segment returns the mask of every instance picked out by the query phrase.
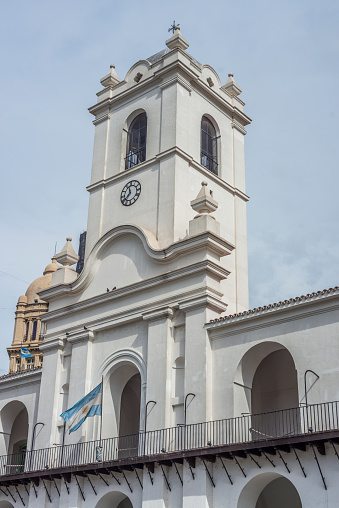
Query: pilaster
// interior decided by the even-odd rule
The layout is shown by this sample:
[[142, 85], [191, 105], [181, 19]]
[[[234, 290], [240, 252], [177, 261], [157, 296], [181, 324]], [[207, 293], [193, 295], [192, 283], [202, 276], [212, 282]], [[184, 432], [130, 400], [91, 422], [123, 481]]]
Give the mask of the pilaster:
[[170, 325], [173, 314], [172, 308], [166, 307], [143, 314], [143, 319], [148, 322], [148, 341], [147, 364], [147, 382], [146, 405], [148, 401], [155, 401], [156, 404], [152, 412], [147, 415], [147, 430], [152, 430], [164, 428], [170, 425], [170, 411], [171, 407], [170, 403], [171, 391], [171, 363]]

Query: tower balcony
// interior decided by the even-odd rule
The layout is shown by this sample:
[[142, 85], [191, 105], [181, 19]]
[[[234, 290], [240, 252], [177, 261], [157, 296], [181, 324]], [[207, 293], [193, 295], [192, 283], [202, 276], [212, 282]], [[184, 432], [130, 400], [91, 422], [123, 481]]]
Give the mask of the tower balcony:
[[238, 458], [249, 459], [255, 463], [261, 455], [272, 463], [272, 456], [276, 455], [278, 460], [282, 460], [288, 470], [287, 457], [280, 452], [293, 453], [293, 459], [297, 460], [302, 470], [302, 453], [309, 447], [318, 461], [318, 454], [326, 455], [325, 443], [329, 443], [339, 459], [335, 443], [339, 444], [339, 402], [335, 401], [253, 415], [249, 414], [234, 418], [206, 422], [144, 432], [128, 436], [117, 437], [29, 451], [18, 454], [0, 456], [0, 488], [5, 489], [9, 487], [32, 482], [34, 487], [39, 485], [39, 481], [60, 479], [70, 484], [72, 477], [94, 475], [101, 477], [105, 481], [103, 475], [114, 475], [126, 471], [136, 471], [145, 468], [151, 474], [157, 466], [171, 466], [186, 461], [190, 467], [193, 478], [196, 459], [200, 459], [206, 468], [206, 462], [221, 461], [226, 472], [225, 460], [234, 460], [241, 467]]

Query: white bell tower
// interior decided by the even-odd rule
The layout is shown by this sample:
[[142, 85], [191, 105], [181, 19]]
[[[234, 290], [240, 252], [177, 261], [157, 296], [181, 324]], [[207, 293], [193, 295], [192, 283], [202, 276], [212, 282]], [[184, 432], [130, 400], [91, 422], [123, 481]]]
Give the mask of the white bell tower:
[[[91, 182], [88, 188], [90, 194], [87, 235], [86, 259], [100, 238], [113, 229], [125, 225], [133, 225], [143, 230], [156, 249], [164, 249], [199, 232], [196, 227], [190, 228], [190, 224], [197, 212], [190, 205], [200, 191], [202, 182], [206, 183], [205, 188], [217, 205], [213, 214], [220, 227], [217, 234], [233, 247], [232, 253], [220, 261], [229, 274], [228, 279], [222, 283], [228, 306], [228, 312], [238, 312], [248, 308], [246, 208], [244, 149], [245, 126], [252, 120], [243, 113], [244, 104], [238, 97], [241, 91], [230, 73], [224, 86], [215, 70], [208, 65], [202, 65], [186, 52], [189, 45], [177, 26], [173, 36], [166, 41], [166, 49], [133, 65], [123, 80], [118, 77], [113, 65], [101, 82], [104, 88], [99, 92], [97, 104], [89, 109], [94, 116], [95, 136]], [[206, 229], [213, 223], [212, 219], [203, 221]]]

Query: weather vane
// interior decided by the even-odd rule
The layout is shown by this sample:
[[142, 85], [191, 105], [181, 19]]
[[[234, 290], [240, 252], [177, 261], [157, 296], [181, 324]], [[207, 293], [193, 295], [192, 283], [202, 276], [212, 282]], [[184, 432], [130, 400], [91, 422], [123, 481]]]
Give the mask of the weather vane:
[[180, 25], [181, 24], [175, 24], [175, 20], [174, 20], [172, 25], [171, 26], [168, 30], [168, 32], [172, 31], [173, 35], [175, 31], [177, 29], [179, 29]]

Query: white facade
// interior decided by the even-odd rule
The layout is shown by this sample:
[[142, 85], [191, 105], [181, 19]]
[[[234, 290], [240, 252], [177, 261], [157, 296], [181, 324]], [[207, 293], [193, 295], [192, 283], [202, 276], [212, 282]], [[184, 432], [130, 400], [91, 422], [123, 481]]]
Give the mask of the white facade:
[[[307, 436], [321, 430], [339, 431], [338, 422], [333, 418], [325, 430], [314, 420], [305, 422], [305, 374], [308, 405], [338, 401], [339, 288], [335, 288], [248, 312], [248, 295], [244, 145], [245, 126], [250, 123], [232, 74], [224, 86], [215, 71], [208, 65], [201, 65], [186, 52], [188, 44], [177, 29], [167, 43], [167, 50], [133, 65], [123, 81], [116, 74], [113, 66], [101, 82], [104, 87], [90, 111], [95, 117], [95, 136], [89, 206], [85, 266], [80, 276], [69, 266], [77, 260], [69, 240], [57, 259], [63, 266], [53, 274], [52, 286], [38, 293], [49, 305], [45, 342], [40, 347], [44, 354], [43, 370], [0, 380], [0, 417], [2, 432], [0, 455], [16, 453], [14, 446], [27, 439], [27, 450], [51, 448], [38, 486], [9, 486], [0, 482], [0, 508], [12, 506], [11, 493], [20, 504], [19, 492], [27, 506], [119, 508], [195, 508], [336, 507], [339, 493], [336, 478], [339, 465], [334, 444], [320, 436], [312, 448]], [[100, 417], [90, 418], [76, 432], [64, 435], [64, 421], [59, 417], [103, 379], [102, 439], [117, 438], [118, 460], [135, 456], [132, 447], [151, 455], [145, 433], [173, 427], [174, 438], [162, 446], [159, 460], [144, 460], [135, 471], [131, 465], [111, 476], [73, 476], [70, 484], [62, 479], [62, 471], [52, 480], [46, 471], [61, 467], [68, 445], [99, 440]], [[245, 448], [222, 450], [213, 447], [237, 443], [228, 433], [227, 441], [215, 430], [204, 431], [204, 454], [192, 458], [184, 451], [171, 463], [178, 436], [196, 446], [198, 437], [187, 437], [192, 424], [240, 417], [230, 425], [243, 425], [248, 435], [242, 441]], [[126, 170], [131, 124], [143, 112], [147, 116], [146, 159]], [[201, 118], [208, 118], [215, 131], [217, 172], [207, 169], [201, 156]], [[292, 409], [283, 432], [274, 436], [267, 416], [257, 417], [247, 416]], [[272, 442], [269, 451], [255, 456], [245, 449], [252, 436], [264, 430], [263, 421], [267, 423], [263, 438]], [[22, 468], [2, 457], [1, 474], [28, 475], [27, 459]], [[127, 183], [134, 181], [132, 194], [137, 200], [125, 207], [121, 196]], [[138, 435], [128, 449], [122, 445], [124, 435]], [[305, 434], [296, 440], [294, 424]], [[280, 427], [285, 416], [275, 416]]]

